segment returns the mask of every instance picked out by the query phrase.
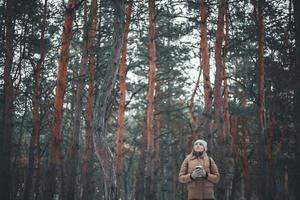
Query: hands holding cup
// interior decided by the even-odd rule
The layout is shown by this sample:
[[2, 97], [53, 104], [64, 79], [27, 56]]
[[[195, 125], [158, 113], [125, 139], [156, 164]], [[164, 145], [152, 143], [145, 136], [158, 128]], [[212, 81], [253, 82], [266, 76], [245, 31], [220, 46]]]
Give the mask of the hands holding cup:
[[196, 166], [195, 170], [190, 174], [191, 179], [193, 179], [193, 180], [197, 178], [203, 178], [207, 177], [207, 173], [203, 167], [204, 166], [198, 165], [200, 166]]

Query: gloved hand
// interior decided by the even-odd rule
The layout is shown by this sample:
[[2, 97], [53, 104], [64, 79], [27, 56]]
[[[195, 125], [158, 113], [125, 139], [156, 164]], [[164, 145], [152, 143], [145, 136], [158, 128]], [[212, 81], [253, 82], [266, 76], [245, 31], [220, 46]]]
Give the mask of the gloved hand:
[[201, 177], [201, 172], [202, 174], [200, 167], [199, 169], [195, 169], [190, 175], [191, 179], [194, 180], [199, 177]]
[[201, 168], [196, 169], [199, 170], [199, 177], [203, 178], [207, 176], [207, 173], [203, 167]]
[[195, 170], [190, 174], [191, 179], [195, 180], [195, 179], [199, 177], [200, 178], [205, 178], [207, 177], [207, 173], [203, 167], [201, 166], [197, 166]]

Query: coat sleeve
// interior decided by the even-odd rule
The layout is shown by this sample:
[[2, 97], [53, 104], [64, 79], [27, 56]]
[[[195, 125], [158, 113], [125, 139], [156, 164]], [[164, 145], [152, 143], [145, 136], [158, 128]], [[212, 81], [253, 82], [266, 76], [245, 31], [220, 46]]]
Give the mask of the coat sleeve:
[[207, 180], [215, 184], [219, 182], [220, 178], [220, 176], [217, 165], [216, 164], [212, 158], [210, 158], [211, 160], [211, 172], [209, 173], [208, 174]]
[[178, 179], [180, 183], [187, 183], [192, 181], [191, 177], [190, 179], [190, 174], [188, 172], [188, 160], [186, 157], [182, 164], [180, 170]]

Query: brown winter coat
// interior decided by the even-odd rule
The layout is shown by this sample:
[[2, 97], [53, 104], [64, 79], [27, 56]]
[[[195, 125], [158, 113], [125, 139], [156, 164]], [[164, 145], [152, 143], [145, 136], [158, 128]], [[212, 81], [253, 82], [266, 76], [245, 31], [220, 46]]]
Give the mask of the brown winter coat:
[[[214, 199], [214, 184], [218, 183], [220, 177], [217, 166], [216, 165], [213, 159], [208, 157], [206, 153], [204, 152], [202, 156], [197, 158], [197, 157], [192, 154], [192, 153], [187, 156], [183, 162], [179, 173], [179, 182], [183, 183], [187, 183], [188, 195], [188, 199]], [[203, 178], [197, 178], [194, 180], [191, 179], [190, 175], [197, 165], [201, 165], [204, 166], [205, 171], [209, 173], [207, 179]], [[211, 160], [211, 165], [210, 167], [209, 160], [210, 158]]]

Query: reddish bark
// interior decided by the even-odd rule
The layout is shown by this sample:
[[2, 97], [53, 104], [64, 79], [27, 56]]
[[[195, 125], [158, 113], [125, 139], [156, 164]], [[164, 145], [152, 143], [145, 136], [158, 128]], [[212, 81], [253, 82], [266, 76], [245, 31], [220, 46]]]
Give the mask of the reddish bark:
[[227, 138], [229, 134], [230, 124], [229, 115], [229, 111], [228, 94], [229, 96], [228, 89], [227, 77], [226, 66], [226, 60], [228, 51], [229, 37], [229, 23], [228, 4], [226, 4], [226, 9], [225, 13], [226, 19], [226, 24], [225, 28], [226, 32], [225, 37], [225, 44], [223, 50], [223, 77], [224, 95], [223, 93], [224, 99], [223, 103], [224, 105], [224, 124], [223, 135]]
[[88, 56], [89, 62], [89, 71], [88, 92], [86, 110], [86, 124], [84, 145], [83, 162], [83, 187], [82, 200], [86, 200], [90, 199], [90, 195], [93, 193], [91, 176], [92, 170], [92, 160], [93, 142], [93, 138], [92, 123], [93, 119], [94, 87], [94, 78], [96, 59], [95, 53], [93, 49], [93, 43], [95, 39], [96, 35], [97, 19], [97, 0], [92, 0], [91, 5], [90, 17], [89, 18], [90, 24], [89, 22], [91, 28], [88, 33], [88, 39], [90, 40], [91, 48], [91, 52]]
[[132, 7], [132, 0], [129, 0], [128, 3], [126, 13], [126, 20], [124, 28], [123, 42], [123, 46], [121, 54], [121, 59], [119, 67], [120, 90], [120, 94], [118, 118], [118, 126], [116, 138], [116, 170], [117, 180], [119, 184], [119, 180], [120, 181], [118, 177], [121, 175], [122, 161], [122, 156], [123, 142], [125, 126], [125, 114], [126, 92], [126, 81], [125, 83], [126, 77], [126, 60], [127, 52], [128, 36], [131, 19]]
[[200, 3], [200, 10], [199, 8], [200, 16], [200, 62], [200, 66], [203, 71], [204, 92], [204, 113], [206, 114], [210, 114], [212, 105], [212, 90], [210, 80], [210, 72], [209, 57], [208, 42], [207, 29], [207, 25], [206, 21], [208, 16], [207, 11], [207, 4], [205, 0], [201, 0]]
[[[151, 185], [152, 189], [153, 187], [152, 192], [155, 194], [157, 194], [158, 184], [159, 177], [160, 163], [160, 139], [161, 123], [160, 99], [160, 84], [158, 83], [157, 82], [155, 92], [156, 90], [155, 99], [155, 109], [154, 122], [155, 126], [154, 131], [155, 135], [154, 142], [154, 149], [153, 168], [153, 175], [152, 179], [153, 181]], [[159, 199], [157, 195], [154, 195], [154, 199]]]
[[259, 142], [257, 150], [259, 166], [258, 165], [259, 169], [262, 174], [266, 174], [260, 182], [259, 198], [264, 199], [268, 198], [269, 194], [269, 184], [268, 163], [266, 157], [266, 152], [265, 148], [266, 144], [265, 123], [265, 95], [264, 88], [265, 84], [264, 75], [265, 75], [264, 68], [264, 52], [265, 40], [264, 36], [265, 32], [264, 20], [263, 11], [263, 0], [257, 0], [254, 5], [257, 19], [258, 31], [258, 47], [257, 52], [258, 56], [257, 63], [257, 95], [258, 107], [257, 118], [259, 138]]
[[49, 158], [47, 171], [46, 180], [43, 191], [44, 198], [43, 199], [47, 200], [51, 200], [55, 192], [55, 180], [57, 176], [57, 171], [62, 164], [61, 157], [60, 149], [62, 136], [61, 131], [63, 112], [64, 95], [67, 84], [66, 77], [67, 79], [67, 70], [69, 59], [69, 49], [71, 41], [72, 35], [72, 31], [75, 9], [76, 4], [76, 0], [69, 0], [68, 3], [67, 8], [64, 19], [64, 26], [61, 38], [61, 46], [59, 59], [58, 64], [57, 81], [55, 90], [54, 107], [54, 117], [52, 131], [52, 138], [50, 148], [50, 158]]
[[43, 22], [41, 32], [40, 54], [40, 58], [38, 62], [34, 68], [34, 90], [32, 96], [32, 104], [33, 126], [33, 130], [31, 136], [29, 151], [29, 161], [27, 174], [24, 186], [23, 200], [27, 200], [31, 198], [32, 187], [34, 170], [35, 166], [38, 166], [36, 169], [37, 173], [39, 171], [39, 157], [38, 159], [39, 153], [39, 142], [41, 125], [40, 106], [41, 81], [41, 67], [44, 62], [45, 54], [45, 42], [44, 40], [47, 10], [47, 0], [45, 0], [43, 12], [44, 14]]
[[57, 82], [55, 92], [54, 108], [55, 108], [54, 114], [54, 118], [52, 132], [51, 152], [50, 157], [49, 164], [57, 165], [61, 164], [59, 148], [62, 136], [61, 133], [62, 116], [63, 112], [64, 95], [67, 84], [67, 70], [69, 59], [69, 49], [71, 41], [72, 35], [73, 20], [74, 16], [76, 0], [69, 0], [68, 5], [68, 10], [66, 13], [64, 21], [64, 30], [63, 28], [61, 47], [59, 60], [58, 65]]
[[156, 78], [156, 46], [155, 42], [156, 30], [155, 25], [156, 27], [155, 18], [155, 0], [149, 0], [148, 4], [149, 20], [149, 25], [148, 56], [149, 68], [148, 75], [148, 79], [147, 102], [146, 120], [147, 142], [147, 146], [146, 165], [146, 174], [145, 197], [148, 199], [154, 199], [155, 194], [153, 192], [152, 182], [153, 172], [153, 159], [152, 161], [153, 155], [153, 125], [154, 103], [155, 86]]
[[223, 135], [226, 137], [228, 137], [229, 132], [230, 128], [229, 111], [228, 94], [228, 87], [227, 78], [225, 78], [223, 83], [224, 85], [224, 102], [223, 100], [224, 106], [224, 126]]
[[222, 48], [222, 44], [224, 40], [224, 19], [226, 8], [225, 0], [218, 0], [218, 17], [217, 24], [216, 39], [215, 50], [216, 72], [215, 78], [214, 95], [214, 117], [215, 123], [214, 125], [216, 129], [218, 134], [221, 134], [221, 139], [224, 139], [222, 128], [223, 115], [222, 114], [222, 93], [221, 89], [223, 77], [223, 69]]
[[161, 123], [161, 119], [160, 102], [160, 85], [161, 84], [157, 83], [155, 91], [156, 91], [155, 102], [155, 115], [154, 119], [155, 123], [155, 129], [154, 150], [155, 154], [154, 161], [154, 166], [157, 168], [159, 168], [160, 162], [160, 156], [159, 158], [160, 150], [160, 139]]
[[[189, 110], [192, 120], [193, 126], [192, 131], [192, 135], [188, 137], [187, 152], [191, 152], [193, 140], [196, 138], [198, 130], [201, 126], [201, 123], [195, 114], [194, 101], [195, 95], [200, 83], [201, 72], [203, 69], [204, 95], [204, 109], [203, 114], [208, 117], [211, 113], [212, 99], [212, 90], [210, 82], [210, 77], [209, 54], [208, 47], [207, 26], [206, 22], [207, 16], [207, 4], [205, 0], [201, 0], [199, 5], [200, 25], [200, 56], [199, 54], [200, 62], [200, 70], [196, 85], [191, 97], [190, 103], [188, 105]], [[205, 127], [208, 134], [210, 133], [210, 119], [205, 120]]]
[[83, 98], [84, 83], [86, 76], [86, 69], [88, 61], [88, 55], [90, 51], [91, 47], [91, 43], [89, 35], [89, 32], [92, 31], [91, 22], [93, 19], [90, 18], [88, 23], [87, 16], [87, 6], [85, 1], [84, 27], [86, 27], [84, 32], [83, 47], [83, 51], [80, 63], [79, 75], [76, 79], [76, 89], [74, 107], [74, 112], [73, 121], [69, 137], [69, 141], [67, 151], [67, 156], [65, 161], [64, 186], [65, 186], [64, 195], [63, 199], [67, 199], [70, 200], [75, 199], [76, 191], [76, 183], [75, 185], [77, 174], [77, 168], [79, 160], [79, 135], [81, 127], [81, 114], [83, 105], [82, 96]]
[[155, 83], [156, 75], [156, 49], [155, 40], [156, 32], [155, 25], [156, 27], [155, 18], [155, 1], [153, 0], [149, 0], [148, 6], [149, 14], [149, 31], [148, 52], [148, 60], [149, 64], [148, 81], [147, 102], [146, 122], [147, 138], [147, 148], [152, 150], [153, 146], [153, 137], [152, 135], [153, 129], [152, 125], [153, 121], [153, 114], [154, 108], [153, 110], [154, 100]]

